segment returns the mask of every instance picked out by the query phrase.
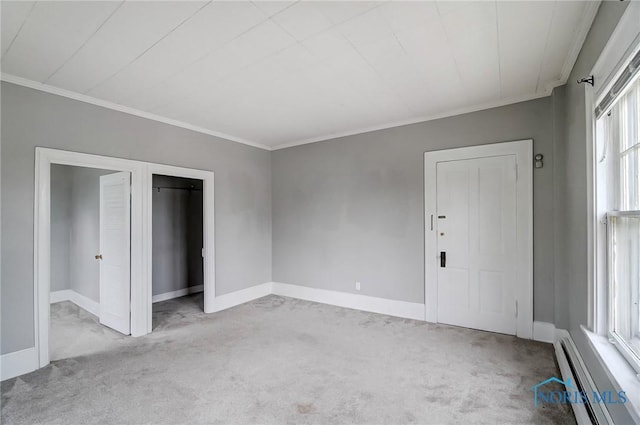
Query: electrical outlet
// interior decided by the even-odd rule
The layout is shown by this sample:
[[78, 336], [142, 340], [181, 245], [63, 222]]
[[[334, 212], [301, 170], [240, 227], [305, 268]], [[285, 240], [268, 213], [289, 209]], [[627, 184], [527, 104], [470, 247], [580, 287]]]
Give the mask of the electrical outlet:
[[358, 292], [359, 291], [361, 290], [361, 286], [360, 282], [355, 282], [355, 288]]

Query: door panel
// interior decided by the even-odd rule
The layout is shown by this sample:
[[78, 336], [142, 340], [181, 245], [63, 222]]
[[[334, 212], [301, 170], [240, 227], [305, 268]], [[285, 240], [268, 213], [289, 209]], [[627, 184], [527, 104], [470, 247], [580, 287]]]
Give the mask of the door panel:
[[130, 172], [120, 172], [100, 177], [100, 253], [101, 257], [100, 264], [100, 323], [124, 334], [130, 334]]
[[442, 162], [437, 163], [437, 217], [436, 224], [438, 253], [446, 252], [446, 266], [438, 268], [438, 322], [509, 334], [516, 334], [516, 306], [515, 301], [516, 265], [516, 190], [515, 155]]

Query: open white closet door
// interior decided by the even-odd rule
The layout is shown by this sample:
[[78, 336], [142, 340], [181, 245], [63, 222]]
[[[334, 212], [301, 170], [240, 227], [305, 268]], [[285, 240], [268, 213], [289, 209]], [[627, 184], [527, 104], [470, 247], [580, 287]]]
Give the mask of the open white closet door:
[[100, 252], [96, 257], [100, 262], [100, 323], [126, 335], [130, 335], [130, 320], [131, 266], [130, 262], [131, 242], [131, 199], [130, 172], [119, 172], [100, 177]]

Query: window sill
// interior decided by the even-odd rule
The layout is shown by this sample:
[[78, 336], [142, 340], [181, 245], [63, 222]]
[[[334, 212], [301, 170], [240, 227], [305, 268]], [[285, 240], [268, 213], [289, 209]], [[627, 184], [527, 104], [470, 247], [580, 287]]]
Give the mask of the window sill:
[[581, 328], [587, 339], [597, 358], [614, 387], [615, 391], [626, 391], [628, 401], [624, 405], [636, 423], [640, 423], [640, 400], [637, 396], [640, 392], [640, 380], [634, 370], [624, 357], [618, 350], [606, 337], [596, 334], [581, 326]]

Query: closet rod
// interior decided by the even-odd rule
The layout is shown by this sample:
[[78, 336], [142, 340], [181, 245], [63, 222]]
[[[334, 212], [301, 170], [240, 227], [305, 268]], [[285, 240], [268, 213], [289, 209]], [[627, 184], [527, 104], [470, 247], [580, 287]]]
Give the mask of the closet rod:
[[151, 188], [156, 189], [157, 189], [158, 192], [160, 192], [160, 189], [166, 189], [181, 190], [196, 191], [200, 191], [202, 190], [194, 187], [190, 188], [176, 187], [168, 187], [154, 186]]

